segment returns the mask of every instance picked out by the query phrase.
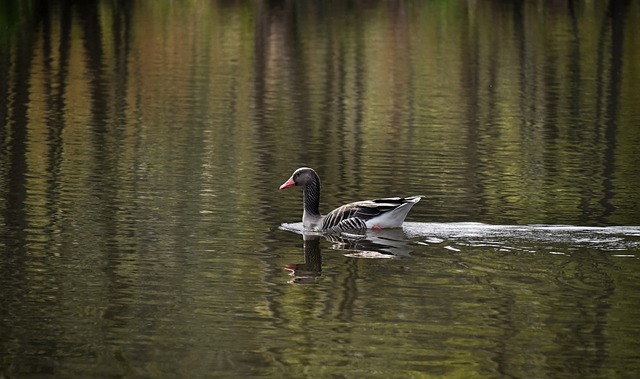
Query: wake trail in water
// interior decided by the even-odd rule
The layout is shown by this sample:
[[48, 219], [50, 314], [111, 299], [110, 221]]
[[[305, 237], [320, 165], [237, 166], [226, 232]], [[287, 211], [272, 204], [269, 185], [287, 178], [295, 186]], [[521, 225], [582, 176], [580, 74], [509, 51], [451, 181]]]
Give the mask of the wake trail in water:
[[[390, 234], [386, 240], [400, 240], [425, 246], [440, 246], [448, 251], [459, 252], [469, 248], [491, 248], [501, 251], [515, 251], [528, 252], [545, 251], [552, 254], [564, 254], [572, 250], [591, 249], [614, 252], [613, 256], [635, 258], [640, 257], [640, 226], [623, 226], [591, 227], [567, 225], [495, 225], [471, 222], [453, 223], [431, 223], [405, 222], [402, 229], [375, 231], [368, 231], [359, 237], [366, 239], [384, 237], [385, 233]], [[284, 223], [281, 229], [303, 234], [302, 223]], [[399, 230], [402, 234], [398, 235]]]
[[438, 241], [455, 241], [466, 245], [479, 246], [486, 245], [500, 247], [531, 245], [538, 246], [557, 246], [579, 248], [588, 247], [613, 251], [636, 251], [632, 256], [636, 256], [640, 247], [640, 226], [625, 226], [591, 227], [567, 225], [495, 225], [479, 223], [424, 223], [406, 222], [403, 229], [409, 238], [425, 238], [426, 243], [438, 243]]

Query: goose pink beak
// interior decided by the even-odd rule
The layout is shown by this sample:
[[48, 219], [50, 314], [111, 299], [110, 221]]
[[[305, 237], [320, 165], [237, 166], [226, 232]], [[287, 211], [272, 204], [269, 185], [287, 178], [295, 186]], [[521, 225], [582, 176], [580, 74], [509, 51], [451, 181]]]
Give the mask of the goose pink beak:
[[294, 186], [295, 186], [295, 181], [294, 183], [293, 177], [292, 177], [287, 180], [289, 181], [287, 181], [278, 188], [281, 190]]

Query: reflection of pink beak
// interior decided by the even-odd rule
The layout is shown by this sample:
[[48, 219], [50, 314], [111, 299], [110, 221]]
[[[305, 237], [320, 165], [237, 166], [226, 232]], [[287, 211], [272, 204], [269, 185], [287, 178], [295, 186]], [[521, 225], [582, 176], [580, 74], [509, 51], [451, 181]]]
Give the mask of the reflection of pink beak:
[[282, 190], [296, 185], [293, 179], [293, 177], [292, 177], [287, 180], [289, 181], [287, 181], [278, 188], [281, 190]]

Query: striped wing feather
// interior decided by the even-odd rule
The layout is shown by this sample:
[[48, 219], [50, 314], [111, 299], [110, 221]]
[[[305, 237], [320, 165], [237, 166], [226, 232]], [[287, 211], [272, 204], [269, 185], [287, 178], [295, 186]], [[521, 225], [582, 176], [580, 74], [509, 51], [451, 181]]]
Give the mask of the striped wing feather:
[[366, 221], [379, 216], [385, 213], [394, 210], [414, 198], [405, 198], [396, 197], [392, 198], [385, 198], [356, 202], [344, 205], [332, 211], [323, 218], [322, 229], [326, 230], [330, 229], [339, 230], [362, 229], [366, 229]]

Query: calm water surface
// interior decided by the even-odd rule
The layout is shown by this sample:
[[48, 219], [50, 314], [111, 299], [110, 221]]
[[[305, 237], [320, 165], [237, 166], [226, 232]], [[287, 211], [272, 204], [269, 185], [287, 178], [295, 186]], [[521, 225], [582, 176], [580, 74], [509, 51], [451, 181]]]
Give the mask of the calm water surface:
[[[628, 378], [640, 376], [640, 164], [640, 38], [639, 2], [445, 2], [409, 1], [325, 2], [3, 1], [0, 12], [0, 378], [86, 377], [255, 377]], [[295, 168], [313, 166], [323, 179], [322, 211], [346, 202], [374, 197], [423, 194], [403, 229], [328, 237], [304, 234], [300, 229], [301, 193], [277, 190]]]

